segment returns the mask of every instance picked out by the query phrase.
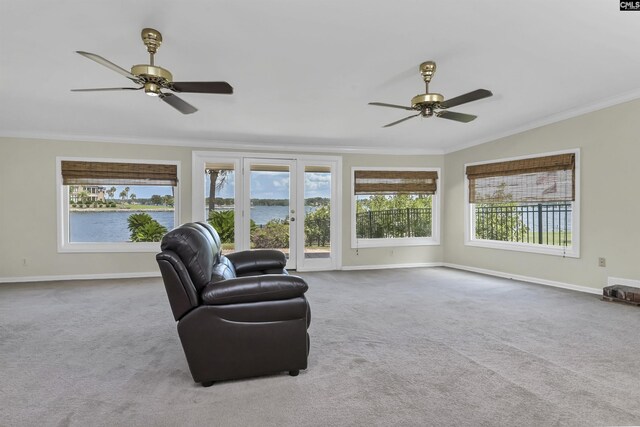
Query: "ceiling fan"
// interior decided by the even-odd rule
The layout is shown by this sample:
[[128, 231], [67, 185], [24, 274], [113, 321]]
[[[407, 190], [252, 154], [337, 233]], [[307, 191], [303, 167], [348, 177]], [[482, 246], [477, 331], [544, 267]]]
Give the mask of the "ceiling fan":
[[419, 70], [423, 77], [426, 87], [424, 94], [420, 94], [412, 98], [410, 107], [392, 104], [376, 102], [369, 103], [369, 105], [397, 108], [411, 111], [413, 110], [418, 111], [418, 113], [388, 124], [382, 127], [390, 127], [415, 117], [430, 117], [434, 116], [465, 123], [470, 122], [478, 117], [473, 115], [455, 112], [451, 111], [447, 111], [448, 108], [489, 97], [493, 95], [491, 91], [484, 89], [480, 89], [446, 100], [440, 93], [429, 93], [429, 84], [435, 73], [436, 69], [436, 64], [432, 61], [428, 61], [423, 63], [419, 66]]
[[143, 90], [148, 95], [158, 97], [171, 106], [184, 114], [190, 114], [196, 112], [196, 108], [172, 93], [162, 92], [168, 90], [174, 92], [206, 93], [217, 94], [233, 94], [233, 88], [226, 82], [174, 82], [172, 74], [167, 69], [154, 65], [154, 56], [162, 42], [162, 36], [160, 32], [151, 28], [144, 28], [141, 33], [142, 40], [150, 55], [150, 63], [135, 65], [128, 71], [98, 55], [82, 51], [75, 52], [102, 65], [124, 76], [139, 86], [135, 87], [102, 88], [84, 89], [72, 89], [72, 91], [79, 92], [102, 91], [133, 90]]

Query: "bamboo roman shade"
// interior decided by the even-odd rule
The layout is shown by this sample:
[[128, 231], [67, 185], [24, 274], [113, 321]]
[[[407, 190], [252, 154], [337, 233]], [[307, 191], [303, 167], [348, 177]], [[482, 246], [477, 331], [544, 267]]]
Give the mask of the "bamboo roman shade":
[[410, 171], [366, 170], [355, 170], [355, 176], [354, 191], [355, 195], [390, 194], [435, 194], [437, 187], [437, 180], [438, 176], [436, 171]]
[[176, 165], [132, 163], [93, 162], [85, 161], [61, 161], [61, 170], [64, 185], [155, 185], [176, 186], [178, 181]]
[[466, 172], [469, 182], [469, 203], [544, 202], [575, 201], [575, 153], [568, 153], [556, 155], [468, 166]]

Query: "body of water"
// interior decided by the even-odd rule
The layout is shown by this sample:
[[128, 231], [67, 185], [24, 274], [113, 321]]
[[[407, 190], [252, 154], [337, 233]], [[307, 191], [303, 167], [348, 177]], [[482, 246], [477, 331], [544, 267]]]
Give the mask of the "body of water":
[[[127, 219], [133, 212], [105, 211], [94, 211], [80, 212], [74, 211], [69, 213], [70, 242], [122, 242], [130, 240], [130, 233], [128, 227]], [[174, 211], [146, 211], [149, 215], [170, 231], [174, 227]]]
[[[122, 242], [130, 240], [127, 219], [134, 212], [128, 211], [124, 212], [112, 211], [74, 211], [69, 213], [70, 242]], [[289, 208], [285, 206], [253, 206], [251, 210], [251, 218], [259, 225], [263, 225], [273, 218], [285, 219], [289, 213]], [[174, 211], [146, 211], [149, 215], [169, 230], [174, 229]], [[307, 206], [305, 209], [307, 213], [315, 211], [316, 207]]]
[[[289, 207], [285, 206], [252, 206], [251, 209], [251, 219], [258, 225], [263, 225], [273, 219], [286, 219], [289, 214]], [[318, 208], [310, 206], [306, 206], [305, 208], [306, 214], [314, 211]]]

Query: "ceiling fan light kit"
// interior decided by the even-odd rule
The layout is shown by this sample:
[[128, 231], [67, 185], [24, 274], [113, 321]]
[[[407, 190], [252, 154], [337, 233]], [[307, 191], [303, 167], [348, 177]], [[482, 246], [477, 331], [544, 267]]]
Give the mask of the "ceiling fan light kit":
[[174, 82], [172, 74], [169, 70], [155, 65], [155, 55], [162, 43], [162, 36], [160, 32], [151, 28], [144, 28], [141, 33], [142, 40], [150, 56], [149, 64], [140, 64], [132, 66], [130, 72], [98, 55], [82, 51], [76, 52], [124, 76], [140, 86], [133, 88], [107, 88], [85, 89], [72, 89], [72, 91], [84, 92], [97, 91], [128, 90], [139, 90], [144, 89], [145, 94], [159, 98], [183, 114], [190, 114], [198, 111], [195, 107], [175, 95], [163, 91], [200, 93], [221, 94], [233, 94], [233, 87], [226, 82]]
[[376, 102], [368, 103], [370, 105], [419, 111], [418, 113], [388, 124], [382, 127], [390, 127], [410, 119], [418, 116], [427, 117], [434, 116], [460, 122], [467, 123], [477, 118], [477, 116], [468, 114], [446, 111], [448, 108], [492, 96], [491, 91], [484, 89], [480, 89], [446, 100], [442, 94], [429, 92], [429, 84], [435, 73], [437, 64], [433, 61], [426, 61], [419, 65], [419, 70], [425, 83], [425, 93], [417, 95], [412, 98], [410, 107], [392, 104]]

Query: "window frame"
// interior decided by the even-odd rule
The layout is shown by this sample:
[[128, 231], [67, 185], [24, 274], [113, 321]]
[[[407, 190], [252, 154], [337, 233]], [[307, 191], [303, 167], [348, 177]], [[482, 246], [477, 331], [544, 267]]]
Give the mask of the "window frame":
[[177, 170], [178, 182], [174, 190], [174, 228], [180, 224], [180, 161], [166, 160], [132, 159], [110, 158], [70, 157], [56, 157], [56, 201], [57, 223], [57, 253], [105, 253], [160, 252], [160, 242], [69, 242], [69, 192], [64, 190], [68, 187], [62, 184], [61, 161], [83, 161], [90, 162], [123, 163], [156, 164], [176, 165]]
[[[512, 251], [533, 253], [574, 258], [580, 258], [580, 161], [580, 148], [565, 150], [539, 153], [514, 157], [495, 159], [479, 162], [465, 163], [463, 168], [464, 180], [464, 246], [487, 248]], [[535, 158], [556, 155], [561, 154], [575, 154], [575, 199], [572, 203], [571, 224], [571, 247], [546, 245], [535, 243], [511, 242], [479, 239], [475, 238], [475, 227], [476, 219], [473, 204], [469, 203], [469, 180], [466, 173], [467, 166]]]
[[[441, 167], [381, 167], [383, 166], [373, 167], [353, 166], [351, 169], [351, 211], [350, 215], [351, 231], [351, 249], [386, 247], [417, 246], [431, 246], [440, 245], [441, 194], [443, 189], [443, 180]], [[397, 171], [422, 171], [437, 172], [438, 176], [437, 181], [437, 190], [432, 196], [432, 224], [431, 237], [382, 238], [378, 239], [361, 238], [357, 238], [356, 227], [356, 210], [357, 197], [355, 194], [355, 172], [364, 170]]]

